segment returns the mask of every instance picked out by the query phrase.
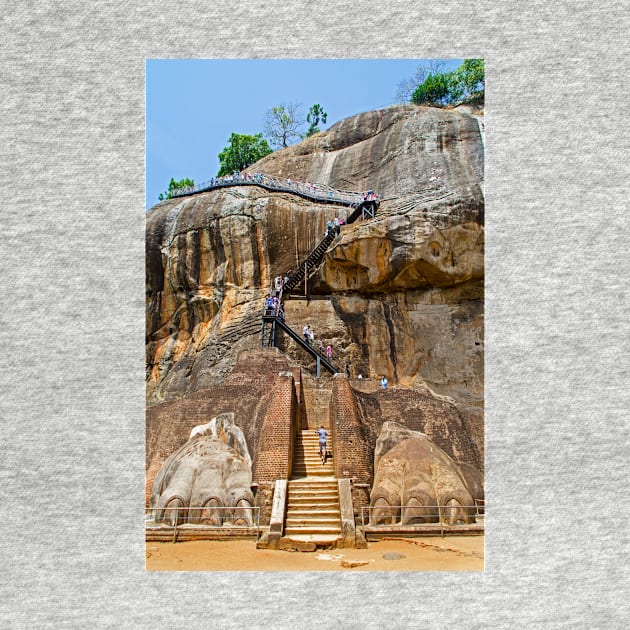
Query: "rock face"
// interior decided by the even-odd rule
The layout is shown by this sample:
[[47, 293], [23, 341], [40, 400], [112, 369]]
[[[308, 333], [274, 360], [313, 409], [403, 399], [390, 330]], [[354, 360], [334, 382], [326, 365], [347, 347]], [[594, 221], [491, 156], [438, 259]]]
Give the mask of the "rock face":
[[[392, 524], [411, 525], [421, 523], [436, 522], [441, 519], [451, 524], [474, 522], [475, 508], [474, 500], [460, 467], [439, 447], [420, 432], [412, 431], [394, 422], [385, 422], [376, 444], [374, 467], [376, 472], [371, 497], [370, 524]], [[439, 512], [435, 506], [443, 506]]]
[[254, 505], [254, 498], [251, 489], [252, 481], [251, 458], [242, 432], [234, 423], [234, 413], [224, 413], [209, 423], [194, 428], [188, 441], [165, 461], [154, 482], [151, 503], [157, 521], [177, 522], [185, 512], [189, 521], [217, 525], [228, 522], [237, 525], [253, 525], [252, 511], [248, 509]]
[[[381, 203], [376, 218], [345, 225], [307, 287], [313, 299], [290, 299], [285, 302], [286, 322], [297, 331], [310, 322], [320, 340], [333, 346], [335, 363], [342, 367], [348, 360], [353, 376], [387, 376], [392, 387], [419, 388], [452, 401], [464, 420], [483, 458], [483, 157], [482, 116], [471, 110], [444, 110], [407, 105], [356, 115], [294, 146], [269, 155], [248, 170], [357, 191], [372, 189], [380, 193]], [[287, 193], [273, 193], [257, 187], [233, 187], [162, 202], [152, 209], [147, 220], [147, 392], [149, 405], [185, 398], [200, 390], [224, 383], [240, 352], [260, 347], [260, 314], [273, 278], [295, 268], [324, 234], [326, 222], [336, 216], [347, 216], [347, 208], [318, 204]], [[289, 340], [280, 338], [280, 347], [291, 360], [312, 369], [315, 365]]]

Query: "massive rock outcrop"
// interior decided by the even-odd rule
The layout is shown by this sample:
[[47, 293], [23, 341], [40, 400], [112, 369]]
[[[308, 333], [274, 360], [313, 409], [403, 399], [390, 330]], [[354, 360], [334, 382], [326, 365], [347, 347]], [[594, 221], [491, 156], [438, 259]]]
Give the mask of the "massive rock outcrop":
[[[386, 375], [392, 385], [418, 388], [453, 401], [483, 456], [483, 125], [479, 113], [468, 109], [445, 110], [407, 105], [361, 114], [345, 120], [295, 146], [271, 154], [249, 169], [302, 181], [319, 182], [341, 189], [378, 191], [382, 200], [376, 218], [345, 226], [307, 287], [314, 299], [290, 299], [285, 305], [287, 323], [297, 329], [309, 321], [320, 339], [333, 346], [338, 366], [350, 362], [353, 375]], [[347, 208], [318, 204], [287, 193], [273, 193], [258, 187], [233, 187], [161, 202], [149, 213], [147, 223], [147, 391], [149, 405], [182, 398], [224, 382], [240, 351], [259, 348], [260, 312], [273, 278], [295, 268], [323, 235], [327, 219], [347, 215]], [[288, 340], [281, 340], [281, 348], [291, 359], [309, 367], [309, 359]]]

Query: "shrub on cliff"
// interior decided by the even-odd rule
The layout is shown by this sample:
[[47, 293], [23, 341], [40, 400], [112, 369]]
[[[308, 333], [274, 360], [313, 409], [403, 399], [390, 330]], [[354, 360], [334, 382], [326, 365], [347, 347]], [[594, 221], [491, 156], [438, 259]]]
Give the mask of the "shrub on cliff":
[[415, 89], [411, 97], [412, 102], [419, 105], [440, 106], [475, 100], [483, 96], [485, 87], [485, 67], [483, 59], [466, 59], [457, 69], [451, 72], [430, 72]]
[[252, 135], [232, 133], [229, 139], [229, 143], [219, 154], [220, 168], [217, 176], [221, 176], [231, 174], [236, 171], [241, 171], [272, 152], [272, 150], [267, 141], [262, 137], [262, 133]]

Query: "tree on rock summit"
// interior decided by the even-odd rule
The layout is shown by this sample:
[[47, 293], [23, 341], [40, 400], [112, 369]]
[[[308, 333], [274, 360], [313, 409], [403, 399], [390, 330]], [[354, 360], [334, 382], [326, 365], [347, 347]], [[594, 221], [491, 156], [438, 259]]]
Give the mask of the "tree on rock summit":
[[282, 148], [287, 147], [290, 141], [300, 139], [301, 137], [300, 129], [304, 123], [300, 116], [300, 105], [295, 103], [277, 105], [267, 111], [265, 118], [265, 134], [270, 140], [273, 145]]
[[485, 65], [483, 59], [467, 59], [457, 68], [451, 72], [443, 72], [443, 64], [433, 62], [428, 66], [420, 66], [412, 78], [399, 84], [398, 97], [403, 98], [408, 96], [410, 101], [418, 105], [439, 106], [454, 105], [467, 102], [478, 101], [484, 98], [485, 82]]
[[310, 107], [307, 117], [307, 122], [311, 124], [306, 134], [306, 138], [320, 131], [318, 125], [320, 121], [325, 125], [327, 118], [327, 113], [325, 112], [320, 104], [315, 104]]
[[219, 154], [220, 168], [218, 172], [219, 177], [227, 174], [231, 174], [236, 171], [241, 171], [272, 152], [272, 150], [268, 142], [262, 137], [262, 133], [252, 135], [232, 133], [229, 139], [229, 143]]

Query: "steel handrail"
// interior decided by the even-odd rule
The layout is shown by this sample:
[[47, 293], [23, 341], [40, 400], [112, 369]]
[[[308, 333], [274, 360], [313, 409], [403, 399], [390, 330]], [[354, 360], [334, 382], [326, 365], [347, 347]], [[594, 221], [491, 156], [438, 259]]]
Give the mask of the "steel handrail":
[[360, 192], [335, 189], [324, 184], [294, 181], [258, 173], [252, 174], [247, 173], [230, 176], [224, 176], [220, 178], [215, 178], [192, 187], [183, 188], [170, 196], [174, 198], [201, 193], [220, 188], [245, 185], [258, 186], [271, 190], [296, 194], [311, 199], [328, 203], [337, 203], [355, 208], [365, 201], [378, 201], [378, 195], [372, 191]]

